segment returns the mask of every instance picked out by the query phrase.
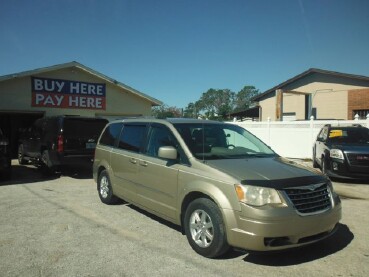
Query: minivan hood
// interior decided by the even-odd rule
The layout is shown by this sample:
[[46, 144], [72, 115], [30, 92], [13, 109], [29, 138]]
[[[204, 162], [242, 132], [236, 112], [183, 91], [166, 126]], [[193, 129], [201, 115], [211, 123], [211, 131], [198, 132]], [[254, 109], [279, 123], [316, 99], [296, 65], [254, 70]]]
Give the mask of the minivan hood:
[[252, 157], [254, 158], [242, 159], [233, 159], [211, 160], [207, 160], [206, 164], [216, 169], [224, 172], [239, 180], [243, 184], [274, 188], [279, 189], [290, 187], [302, 186], [320, 183], [327, 182], [327, 179], [313, 170], [283, 158], [279, 157]]

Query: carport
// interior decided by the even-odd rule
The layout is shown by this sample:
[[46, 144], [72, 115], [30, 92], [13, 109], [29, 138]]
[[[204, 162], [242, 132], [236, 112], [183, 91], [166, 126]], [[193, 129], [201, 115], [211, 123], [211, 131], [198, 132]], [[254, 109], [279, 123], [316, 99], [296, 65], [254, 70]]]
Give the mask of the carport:
[[77, 62], [67, 63], [0, 76], [0, 126], [10, 141], [13, 157], [16, 157], [19, 136], [22, 129], [27, 128], [37, 119], [46, 116], [71, 115], [75, 116], [102, 117], [113, 119], [122, 117], [143, 116], [150, 116], [152, 106], [162, 105], [160, 101]]
[[6, 111], [0, 111], [0, 127], [3, 131], [5, 135], [9, 140], [13, 158], [17, 157], [16, 156], [17, 150], [17, 146], [19, 138], [21, 131], [30, 126], [35, 120], [44, 116], [44, 112], [26, 112], [28, 111], [22, 112], [16, 111], [12, 112]]

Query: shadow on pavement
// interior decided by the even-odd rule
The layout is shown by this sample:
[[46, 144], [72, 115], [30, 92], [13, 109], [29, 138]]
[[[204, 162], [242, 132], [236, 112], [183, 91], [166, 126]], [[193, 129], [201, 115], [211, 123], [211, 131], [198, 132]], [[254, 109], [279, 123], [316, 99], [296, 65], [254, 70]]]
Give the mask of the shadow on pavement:
[[244, 259], [245, 262], [261, 265], [270, 266], [287, 266], [296, 265], [309, 262], [326, 257], [340, 251], [348, 246], [354, 238], [354, 234], [350, 230], [347, 225], [339, 224], [339, 227], [335, 234], [327, 239], [305, 247], [290, 250], [282, 252], [266, 253], [259, 254], [257, 253], [248, 254]]
[[15, 185], [27, 183], [34, 183], [39, 182], [48, 181], [60, 178], [61, 176], [65, 176], [70, 177], [76, 179], [92, 179], [92, 167], [83, 166], [75, 168], [63, 168], [60, 172], [50, 173], [51, 172], [46, 173], [38, 167], [31, 165], [20, 165], [16, 162], [13, 161], [12, 168], [12, 179], [4, 181], [0, 180], [0, 185]]
[[367, 180], [359, 179], [361, 180], [344, 179], [334, 178], [330, 178], [331, 180], [332, 181], [343, 184], [350, 184], [357, 185], [355, 184], [362, 185], [369, 185], [369, 179]]

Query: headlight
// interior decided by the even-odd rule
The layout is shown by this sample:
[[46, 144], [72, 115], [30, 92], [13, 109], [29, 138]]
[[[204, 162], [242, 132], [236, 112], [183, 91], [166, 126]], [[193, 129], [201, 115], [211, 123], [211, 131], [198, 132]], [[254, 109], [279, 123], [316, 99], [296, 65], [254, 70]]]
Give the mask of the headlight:
[[275, 189], [262, 187], [242, 185], [238, 184], [235, 187], [236, 193], [239, 200], [240, 201], [250, 205], [257, 206], [262, 206], [268, 204], [279, 204], [283, 203], [278, 193]]
[[333, 158], [344, 160], [344, 156], [342, 151], [338, 149], [331, 149], [330, 152], [330, 157]]

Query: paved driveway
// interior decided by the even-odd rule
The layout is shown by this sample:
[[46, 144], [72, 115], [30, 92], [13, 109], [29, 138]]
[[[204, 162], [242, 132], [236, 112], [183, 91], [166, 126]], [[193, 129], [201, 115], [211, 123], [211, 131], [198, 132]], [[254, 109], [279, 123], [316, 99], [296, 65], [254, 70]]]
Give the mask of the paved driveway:
[[69, 171], [68, 175], [46, 180], [35, 168], [14, 165], [14, 180], [10, 183], [3, 183], [0, 187], [0, 276], [169, 276], [369, 276], [369, 217], [368, 184], [333, 184], [343, 190], [355, 190], [355, 197], [343, 196], [343, 218], [337, 233], [329, 239], [313, 246], [283, 253], [262, 255], [232, 252], [222, 259], [213, 260], [204, 258], [194, 253], [177, 227], [150, 215], [130, 205], [124, 204], [108, 206], [101, 203], [96, 192], [96, 186], [89, 173], [77, 174]]

